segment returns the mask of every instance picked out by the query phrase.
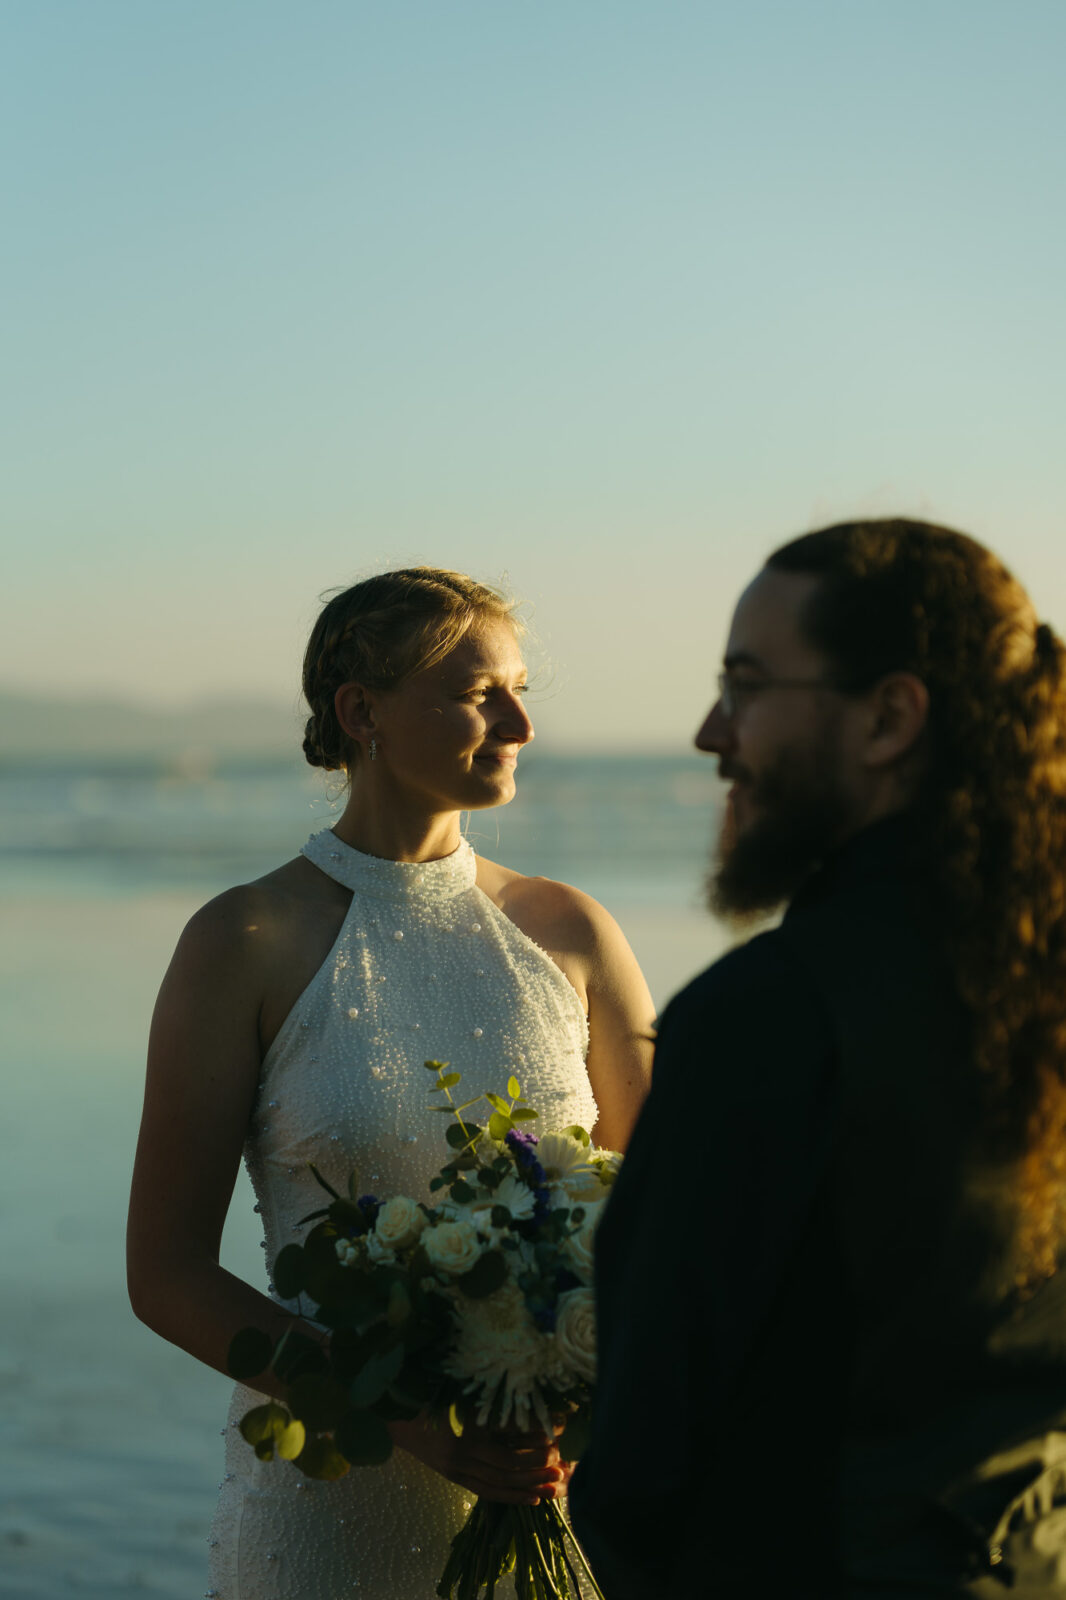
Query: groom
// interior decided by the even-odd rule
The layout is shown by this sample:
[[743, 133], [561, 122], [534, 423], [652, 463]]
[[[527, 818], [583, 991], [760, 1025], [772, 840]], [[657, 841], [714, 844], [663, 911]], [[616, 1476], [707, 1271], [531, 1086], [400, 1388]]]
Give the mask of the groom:
[[662, 1017], [652, 1090], [596, 1242], [601, 1371], [590, 1447], [573, 1480], [572, 1516], [608, 1600], [984, 1597], [1066, 1597], [1066, 1181], [1066, 668], [1063, 647], [995, 556], [960, 533], [895, 519], [834, 527], [799, 538], [775, 553], [738, 601], [715, 703], [696, 739], [731, 785], [711, 902], [738, 923], [788, 904], [782, 924], [728, 954], [678, 995]]

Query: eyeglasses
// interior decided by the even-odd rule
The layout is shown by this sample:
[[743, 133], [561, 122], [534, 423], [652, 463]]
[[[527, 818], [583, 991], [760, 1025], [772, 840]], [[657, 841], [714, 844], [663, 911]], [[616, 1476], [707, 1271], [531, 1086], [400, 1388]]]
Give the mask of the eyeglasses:
[[738, 679], [727, 670], [718, 674], [717, 683], [721, 711], [728, 720], [736, 716], [743, 698], [770, 689], [836, 689], [835, 685], [826, 678], [801, 679], [769, 678]]

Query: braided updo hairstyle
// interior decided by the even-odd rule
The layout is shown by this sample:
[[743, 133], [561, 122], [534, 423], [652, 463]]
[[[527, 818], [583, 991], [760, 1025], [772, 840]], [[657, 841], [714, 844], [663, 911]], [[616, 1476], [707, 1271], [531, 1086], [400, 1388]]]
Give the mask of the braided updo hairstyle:
[[429, 567], [413, 567], [377, 575], [335, 594], [324, 606], [312, 630], [303, 662], [302, 688], [311, 713], [306, 723], [303, 748], [308, 763], [328, 770], [349, 772], [360, 751], [339, 725], [334, 704], [338, 688], [353, 681], [381, 691], [395, 688], [411, 675], [435, 664], [452, 650], [475, 623], [487, 619], [505, 621], [521, 632], [513, 600], [461, 573]]

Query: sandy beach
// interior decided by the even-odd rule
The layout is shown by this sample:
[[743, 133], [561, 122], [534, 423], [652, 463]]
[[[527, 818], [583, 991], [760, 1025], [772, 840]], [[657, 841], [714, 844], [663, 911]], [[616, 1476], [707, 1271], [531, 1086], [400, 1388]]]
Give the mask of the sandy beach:
[[[136, 1594], [188, 1600], [205, 1592], [205, 1538], [220, 1470], [220, 1436], [230, 1384], [157, 1338], [135, 1320], [125, 1298], [123, 1256], [125, 1206], [142, 1093], [144, 1041], [155, 992], [178, 932], [203, 896], [154, 891], [107, 897], [90, 894], [7, 899], [0, 914], [0, 965], [5, 1033], [5, 1115], [0, 1132], [0, 1241], [8, 1293], [0, 1341], [0, 1593], [21, 1600]], [[642, 962], [658, 1005], [720, 951], [724, 938], [701, 911], [611, 905]], [[242, 1174], [227, 1225], [222, 1256], [227, 1266], [259, 1282], [264, 1271], [250, 1188]]]

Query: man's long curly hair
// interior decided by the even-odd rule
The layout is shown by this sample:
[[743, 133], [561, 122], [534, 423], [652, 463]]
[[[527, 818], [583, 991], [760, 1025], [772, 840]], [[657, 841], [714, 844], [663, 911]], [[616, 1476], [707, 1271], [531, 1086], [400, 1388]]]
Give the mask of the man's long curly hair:
[[1019, 1287], [1030, 1287], [1056, 1269], [1066, 1238], [1066, 648], [1037, 616], [1023, 588], [991, 552], [960, 532], [915, 521], [893, 519], [833, 526], [795, 539], [769, 558], [770, 568], [819, 578], [803, 619], [803, 633], [829, 660], [837, 688], [860, 693], [892, 670], [910, 671], [924, 682], [931, 698], [917, 805], [923, 873], [942, 927], [961, 998], [973, 1017], [975, 1058], [984, 1084], [989, 1153], [1019, 1162]]

